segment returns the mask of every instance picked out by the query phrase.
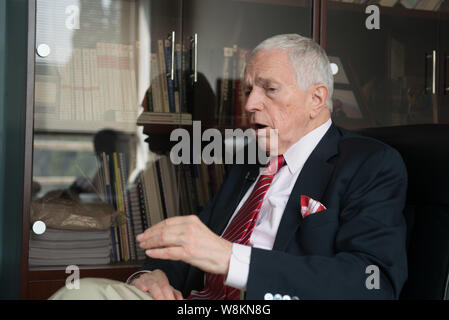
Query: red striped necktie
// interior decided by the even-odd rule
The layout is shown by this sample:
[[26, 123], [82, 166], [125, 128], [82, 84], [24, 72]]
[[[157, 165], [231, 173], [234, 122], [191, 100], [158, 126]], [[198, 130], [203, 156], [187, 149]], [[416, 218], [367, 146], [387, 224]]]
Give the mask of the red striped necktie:
[[[249, 197], [237, 213], [222, 235], [223, 238], [233, 243], [248, 245], [252, 232], [256, 223], [261, 206], [266, 193], [270, 186], [275, 175], [281, 167], [285, 164], [284, 157], [281, 155], [270, 161], [264, 169], [251, 193]], [[204, 290], [200, 292], [193, 294], [188, 297], [189, 300], [238, 300], [240, 297], [240, 290], [235, 288], [224, 285], [225, 275], [206, 273], [206, 280]]]

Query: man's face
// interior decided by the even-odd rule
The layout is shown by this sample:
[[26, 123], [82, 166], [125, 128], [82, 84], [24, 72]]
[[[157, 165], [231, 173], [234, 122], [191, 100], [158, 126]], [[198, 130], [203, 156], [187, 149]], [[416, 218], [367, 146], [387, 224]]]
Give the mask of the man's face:
[[[250, 124], [256, 131], [259, 145], [270, 151], [270, 155], [283, 154], [288, 148], [302, 137], [307, 132], [308, 128], [310, 109], [308, 101], [308, 93], [297, 87], [296, 73], [285, 50], [276, 49], [258, 51], [248, 62], [245, 72], [245, 90], [247, 97], [245, 108], [250, 114]], [[277, 142], [277, 146], [273, 146], [273, 142]], [[277, 132], [277, 138], [272, 135]]]

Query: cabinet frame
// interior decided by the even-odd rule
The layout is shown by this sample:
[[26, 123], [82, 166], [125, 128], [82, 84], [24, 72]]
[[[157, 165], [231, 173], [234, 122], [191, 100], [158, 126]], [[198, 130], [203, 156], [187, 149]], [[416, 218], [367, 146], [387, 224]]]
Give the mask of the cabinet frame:
[[22, 208], [22, 236], [20, 274], [20, 298], [27, 298], [29, 271], [28, 261], [29, 253], [30, 211], [31, 207], [31, 203], [33, 168], [33, 153], [34, 119], [34, 88], [35, 66], [36, 22], [36, 0], [28, 0], [28, 37], [27, 68], [28, 70], [27, 75], [25, 127], [24, 164]]

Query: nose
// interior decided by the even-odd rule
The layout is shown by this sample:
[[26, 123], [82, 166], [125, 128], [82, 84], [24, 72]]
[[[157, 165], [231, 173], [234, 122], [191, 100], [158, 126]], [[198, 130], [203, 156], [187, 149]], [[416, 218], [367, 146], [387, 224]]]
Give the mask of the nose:
[[263, 108], [263, 104], [262, 95], [256, 90], [258, 89], [252, 89], [250, 93], [246, 100], [245, 108], [248, 112], [252, 112], [259, 111]]

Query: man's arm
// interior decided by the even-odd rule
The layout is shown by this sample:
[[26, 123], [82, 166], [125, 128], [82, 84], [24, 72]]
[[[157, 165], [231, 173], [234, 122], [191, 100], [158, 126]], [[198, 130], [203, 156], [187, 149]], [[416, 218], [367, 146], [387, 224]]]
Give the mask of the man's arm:
[[[335, 256], [300, 256], [278, 251], [274, 251], [252, 248], [249, 275], [247, 286], [247, 299], [263, 299], [266, 293], [296, 296], [303, 299], [389, 299], [398, 297], [407, 276], [406, 243], [406, 227], [403, 212], [407, 186], [407, 176], [404, 164], [399, 154], [389, 147], [371, 156], [360, 167], [357, 173], [349, 184], [341, 202], [341, 209], [339, 217], [339, 228], [335, 237]], [[371, 275], [366, 271], [370, 265], [379, 267], [380, 275], [380, 289], [369, 290], [366, 285], [367, 278]]]
[[[172, 259], [174, 260], [152, 258], [147, 256], [145, 263], [139, 271], [140, 272], [150, 271], [159, 269], [166, 275], [171, 285], [175, 288], [182, 291], [185, 296], [188, 295], [191, 288], [186, 288], [186, 280], [192, 267], [191, 265], [179, 259]], [[213, 199], [209, 200], [201, 212], [198, 216], [200, 222], [205, 225], [208, 225], [212, 214], [212, 211], [223, 190], [223, 185], [222, 185]], [[201, 278], [201, 284], [200, 282], [197, 287], [201, 287], [203, 283]], [[229, 170], [225, 178], [226, 182], [229, 175]]]

